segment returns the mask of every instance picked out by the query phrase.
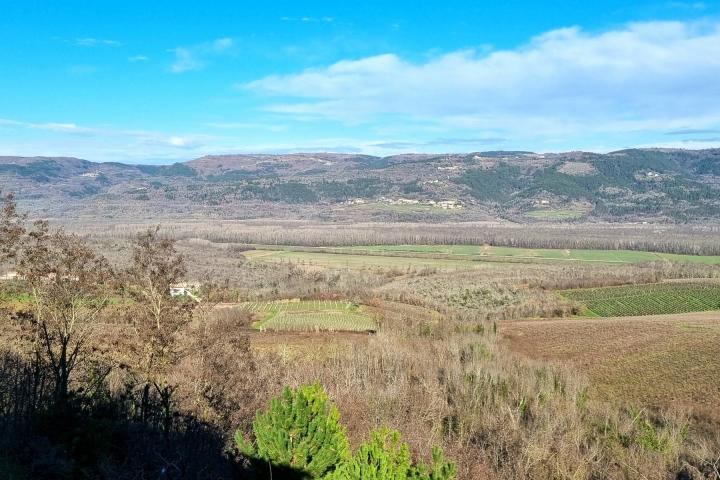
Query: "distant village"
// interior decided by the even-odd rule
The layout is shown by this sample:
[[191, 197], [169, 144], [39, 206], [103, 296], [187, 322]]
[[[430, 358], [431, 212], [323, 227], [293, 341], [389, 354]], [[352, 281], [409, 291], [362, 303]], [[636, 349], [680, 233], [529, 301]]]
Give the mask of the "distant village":
[[[460, 201], [455, 199], [438, 201], [434, 200], [422, 200], [406, 198], [395, 198], [379, 197], [378, 202], [390, 205], [423, 205], [448, 210], [462, 209], [463, 205]], [[366, 199], [360, 198], [356, 198], [344, 202], [349, 205], [359, 205], [372, 203]]]

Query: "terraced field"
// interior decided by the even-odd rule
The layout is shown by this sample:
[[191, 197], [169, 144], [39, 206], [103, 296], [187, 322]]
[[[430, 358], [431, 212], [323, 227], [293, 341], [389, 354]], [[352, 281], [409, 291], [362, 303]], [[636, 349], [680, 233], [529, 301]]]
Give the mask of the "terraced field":
[[372, 317], [364, 313], [359, 305], [344, 301], [316, 300], [307, 301], [291, 300], [280, 300], [268, 302], [247, 302], [240, 305], [243, 309], [256, 313], [262, 314], [264, 318], [254, 323], [254, 327], [261, 330], [294, 331], [373, 331], [377, 329], [377, 325]]
[[632, 285], [612, 287], [570, 290], [561, 292], [562, 296], [581, 303], [586, 307], [585, 316], [606, 316], [611, 317], [653, 315], [720, 310], [720, 283], [660, 283], [648, 285]]

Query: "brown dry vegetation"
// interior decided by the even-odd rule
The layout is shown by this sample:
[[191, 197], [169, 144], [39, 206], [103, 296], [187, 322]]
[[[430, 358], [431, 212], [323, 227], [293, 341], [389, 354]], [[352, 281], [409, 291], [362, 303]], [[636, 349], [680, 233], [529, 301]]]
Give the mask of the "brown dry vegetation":
[[681, 225], [665, 224], [616, 223], [543, 224], [525, 225], [502, 221], [428, 222], [369, 222], [347, 221], [324, 222], [277, 217], [269, 213], [264, 218], [247, 220], [228, 220], [221, 217], [210, 220], [205, 216], [195, 219], [185, 216], [178, 218], [153, 216], [144, 221], [135, 216], [133, 220], [97, 221], [97, 217], [76, 219], [58, 218], [57, 221], [73, 231], [112, 241], [128, 239], [150, 227], [160, 224], [166, 234], [178, 240], [195, 239], [241, 246], [249, 244], [270, 245], [333, 246], [413, 244], [454, 244], [489, 245], [531, 248], [606, 249], [642, 250], [671, 253], [715, 255], [720, 254], [720, 246], [717, 241], [720, 225], [714, 223]]
[[[225, 452], [235, 429], [248, 434], [254, 410], [264, 405], [285, 385], [293, 386], [320, 381], [340, 410], [353, 446], [379, 425], [399, 429], [417, 457], [427, 458], [436, 444], [457, 462], [459, 479], [505, 478], [632, 479], [719, 478], [720, 420], [711, 413], [717, 395], [717, 316], [688, 316], [666, 319], [563, 320], [578, 307], [558, 297], [552, 290], [718, 275], [713, 267], [673, 265], [550, 265], [486, 264], [475, 270], [446, 272], [430, 268], [400, 269], [373, 267], [361, 271], [286, 264], [256, 263], [242, 259], [240, 245], [196, 240], [175, 230], [185, 240], [169, 245], [157, 262], [177, 260], [175, 249], [185, 255], [189, 280], [205, 280], [203, 303], [176, 312], [171, 332], [138, 324], [144, 317], [130, 302], [142, 302], [140, 275], [130, 276], [133, 246], [124, 236], [93, 235], [88, 241], [121, 272], [114, 290], [120, 299], [104, 308], [68, 385], [73, 397], [92, 413], [113, 406], [114, 421], [91, 426], [104, 434], [80, 438], [87, 455], [97, 455], [97, 444], [116, 448], [115, 456], [80, 465], [107, 478], [156, 478], [161, 468], [182, 469], [186, 478], [233, 478], [239, 463]], [[2, 303], [0, 423], [8, 451], [8, 431], [17, 435], [27, 449], [8, 459], [0, 453], [0, 465], [34, 468], [25, 479], [50, 468], [69, 468], [65, 438], [26, 430], [23, 421], [34, 413], [23, 410], [32, 386], [48, 387], [52, 380], [29, 375], [26, 362], [34, 344], [24, 327], [35, 315], [19, 296], [25, 286], [22, 281], [1, 287], [14, 301]], [[377, 334], [259, 332], [251, 330], [252, 317], [232, 305], [249, 299], [340, 298], [362, 303], [380, 320]], [[143, 357], [161, 346], [162, 365], [143, 366]], [[79, 427], [67, 427], [71, 439]], [[151, 382], [157, 391], [143, 389]]]
[[[357, 440], [379, 425], [389, 425], [402, 431], [418, 455], [428, 457], [431, 445], [440, 444], [459, 462], [460, 478], [664, 478], [671, 472], [682, 469], [684, 460], [703, 465], [698, 459], [718, 449], [717, 439], [708, 439], [699, 434], [690, 444], [682, 439], [689, 420], [681, 410], [641, 414], [667, 443], [661, 452], [652, 452], [642, 445], [642, 428], [636, 414], [625, 408], [606, 405], [602, 397], [589, 390], [590, 383], [571, 369], [520, 359], [496, 340], [492, 326], [466, 315], [440, 315], [398, 303], [378, 302], [376, 307], [385, 313], [383, 327], [377, 335], [359, 338], [348, 347], [337, 348], [334, 337], [325, 337], [326, 348], [318, 348], [319, 337], [304, 339], [313, 354], [301, 347], [289, 352], [284, 345], [277, 345], [274, 351], [258, 335], [252, 342], [261, 341], [258, 358], [268, 354], [281, 356], [280, 370], [273, 366], [273, 372], [281, 372], [282, 383], [297, 385], [320, 379], [340, 408], [352, 439]], [[459, 323], [451, 318], [464, 318]]]

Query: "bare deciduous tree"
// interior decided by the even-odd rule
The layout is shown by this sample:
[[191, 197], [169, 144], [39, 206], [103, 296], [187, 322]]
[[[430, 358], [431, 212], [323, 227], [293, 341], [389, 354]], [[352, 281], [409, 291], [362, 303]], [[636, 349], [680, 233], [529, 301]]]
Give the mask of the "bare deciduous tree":
[[146, 383], [143, 391], [141, 408], [143, 420], [147, 420], [151, 385], [160, 397], [161, 407], [163, 411], [163, 429], [168, 433], [172, 419], [172, 397], [177, 387], [168, 381], [168, 371], [180, 358], [177, 339], [177, 334], [191, 319], [196, 302], [192, 299], [180, 297], [174, 299], [170, 293], [171, 286], [181, 280], [186, 272], [185, 259], [175, 250], [174, 241], [160, 237], [158, 227], [144, 232], [137, 236], [128, 273], [127, 287], [131, 297], [136, 303], [131, 312], [133, 324], [143, 350], [140, 354], [139, 370], [146, 376]]
[[24, 226], [25, 216], [17, 212], [17, 206], [12, 193], [1, 197], [2, 207], [0, 211], [0, 263], [16, 258], [17, 252], [21, 239], [26, 232]]
[[35, 347], [39, 356], [43, 356], [51, 368], [55, 381], [55, 401], [62, 402], [67, 400], [71, 375], [82, 359], [87, 341], [92, 333], [102, 310], [107, 306], [109, 299], [108, 281], [111, 275], [111, 270], [105, 258], [97, 254], [78, 237], [59, 231], [49, 234], [46, 222], [37, 222], [24, 240], [19, 253], [18, 271], [28, 284], [31, 292]]

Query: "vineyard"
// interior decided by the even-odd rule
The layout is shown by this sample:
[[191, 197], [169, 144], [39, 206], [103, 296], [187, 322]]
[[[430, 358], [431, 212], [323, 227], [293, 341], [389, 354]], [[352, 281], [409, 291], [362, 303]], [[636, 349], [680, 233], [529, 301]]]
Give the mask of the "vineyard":
[[702, 283], [659, 283], [661, 284], [639, 285], [570, 290], [561, 292], [562, 296], [582, 304], [586, 307], [585, 315], [592, 316], [632, 316], [682, 313], [715, 310], [720, 310], [720, 284]]
[[247, 302], [241, 305], [243, 309], [265, 316], [255, 323], [254, 327], [261, 330], [304, 331], [373, 331], [377, 329], [375, 321], [369, 316], [361, 312], [361, 307], [351, 302], [328, 300], [311, 300], [307, 301], [293, 300], [280, 300], [267, 302]]

